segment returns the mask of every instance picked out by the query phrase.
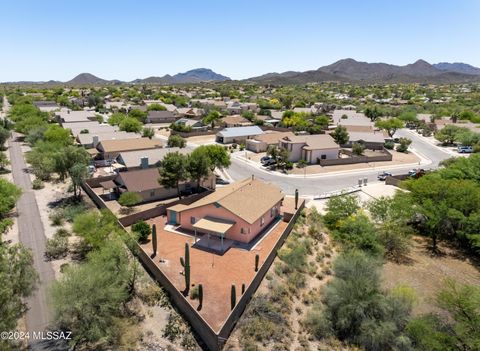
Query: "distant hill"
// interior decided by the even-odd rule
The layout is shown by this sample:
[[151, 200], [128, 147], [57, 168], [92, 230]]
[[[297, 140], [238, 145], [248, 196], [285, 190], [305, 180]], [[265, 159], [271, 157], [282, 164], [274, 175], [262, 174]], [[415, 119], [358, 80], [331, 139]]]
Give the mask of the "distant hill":
[[162, 77], [150, 77], [143, 79], [137, 79], [131, 82], [133, 83], [160, 84], [170, 84], [193, 83], [207, 82], [218, 81], [226, 81], [231, 80], [230, 78], [214, 72], [210, 69], [204, 68], [200, 68], [196, 69], [193, 69], [183, 73], [179, 73], [172, 76], [168, 74]]
[[74, 78], [69, 81], [65, 82], [65, 84], [72, 85], [86, 85], [105, 84], [109, 82], [109, 81], [100, 78], [92, 74], [88, 73], [81, 73]]
[[441, 62], [440, 63], [434, 64], [432, 65], [436, 68], [443, 71], [447, 71], [474, 75], [480, 75], [480, 68], [464, 63], [454, 62], [456, 63]]
[[442, 70], [434, 66], [423, 60], [419, 60], [411, 64], [400, 66], [383, 63], [374, 63], [360, 62], [349, 58], [340, 60], [330, 65], [324, 66], [316, 70], [301, 72], [270, 73], [258, 77], [254, 77], [246, 80], [264, 84], [300, 84], [331, 81], [342, 82], [377, 83], [452, 83], [461, 82], [478, 81], [479, 77], [475, 75], [451, 70]]

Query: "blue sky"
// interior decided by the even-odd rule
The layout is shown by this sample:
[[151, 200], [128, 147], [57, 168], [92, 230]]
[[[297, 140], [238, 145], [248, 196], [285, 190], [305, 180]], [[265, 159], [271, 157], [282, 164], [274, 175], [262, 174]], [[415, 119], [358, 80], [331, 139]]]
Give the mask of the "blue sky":
[[333, 0], [329, 1], [299, 0], [286, 1], [260, 0], [149, 1], [71, 0], [2, 0], [0, 4], [0, 81], [33, 80], [67, 80], [82, 72], [90, 72], [103, 78], [129, 80], [155, 75], [173, 74], [197, 67], [206, 67], [233, 78], [239, 79], [276, 71], [315, 69], [340, 59], [350, 57], [361, 61], [406, 64], [421, 58], [433, 63], [441, 61], [460, 61], [480, 66], [480, 1], [476, 0], [396, 0]]

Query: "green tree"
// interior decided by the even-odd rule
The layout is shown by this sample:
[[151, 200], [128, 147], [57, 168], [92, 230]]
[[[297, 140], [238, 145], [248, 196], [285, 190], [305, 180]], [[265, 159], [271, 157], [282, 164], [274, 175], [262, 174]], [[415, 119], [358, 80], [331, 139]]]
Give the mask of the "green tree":
[[77, 163], [70, 168], [68, 172], [72, 182], [73, 190], [73, 194], [75, 199], [79, 200], [81, 196], [81, 186], [83, 182], [87, 177], [88, 175], [88, 171], [86, 165], [82, 163]]
[[459, 136], [463, 134], [464, 133], [468, 132], [468, 128], [460, 127], [455, 125], [447, 124], [441, 130], [437, 131], [434, 135], [435, 138], [443, 144], [446, 145], [450, 145], [454, 143], [458, 140]]
[[376, 105], [374, 106], [368, 106], [364, 111], [365, 116], [369, 118], [373, 122], [377, 121], [376, 120], [384, 115], [383, 111], [376, 106]]
[[334, 229], [337, 225], [339, 221], [348, 217], [356, 213], [360, 207], [359, 202], [357, 197], [353, 195], [342, 195], [340, 196], [331, 197], [326, 204], [326, 213], [323, 218], [325, 225], [330, 229]]
[[135, 192], [128, 192], [128, 191], [121, 194], [118, 200], [118, 203], [123, 206], [131, 207], [136, 205], [142, 201], [142, 199], [141, 195]]
[[148, 113], [145, 111], [144, 111], [137, 109], [133, 109], [128, 113], [128, 117], [134, 118], [143, 124], [144, 123], [146, 122], [147, 117]]
[[178, 152], [168, 153], [164, 158], [160, 170], [160, 174], [159, 183], [166, 188], [176, 188], [177, 190], [178, 197], [181, 198], [180, 183], [187, 180], [189, 176], [187, 168], [187, 156], [184, 155]]
[[127, 117], [125, 114], [117, 112], [118, 113], [113, 113], [108, 119], [108, 124], [113, 125], [119, 125], [121, 121], [122, 121]]
[[215, 168], [222, 169], [227, 168], [231, 165], [230, 155], [227, 151], [226, 148], [220, 145], [203, 145], [197, 148], [203, 150], [208, 157], [209, 158], [210, 170], [213, 172]]
[[[30, 251], [20, 244], [13, 245], [3, 242], [0, 246], [0, 280], [2, 284], [0, 291], [0, 330], [5, 331], [11, 331], [16, 328], [18, 320], [27, 310], [26, 298], [30, 296], [33, 291], [38, 280], [38, 276], [33, 265], [33, 258]], [[8, 340], [0, 340], [0, 349], [6, 350], [14, 349]]]
[[70, 129], [65, 129], [58, 125], [49, 125], [48, 127], [45, 131], [43, 135], [43, 139], [48, 142], [55, 143], [61, 145], [68, 145], [73, 143], [70, 133]]
[[214, 128], [217, 121], [221, 118], [221, 114], [217, 111], [211, 111], [202, 119], [202, 123], [205, 125], [211, 124], [211, 128], [213, 129]]
[[186, 146], [186, 140], [182, 137], [179, 135], [171, 134], [168, 139], [167, 144], [168, 147], [174, 147], [185, 148]]
[[131, 117], [126, 117], [119, 123], [119, 127], [121, 131], [131, 132], [138, 133], [142, 131], [143, 125], [138, 119]]
[[338, 126], [337, 126], [331, 134], [330, 134], [335, 141], [339, 146], [346, 144], [349, 140], [349, 135], [345, 127], [340, 125]]
[[8, 139], [10, 135], [10, 131], [2, 126], [0, 126], [0, 149], [3, 149], [3, 147], [5, 143]]
[[156, 103], [149, 105], [147, 108], [148, 111], [165, 111], [166, 109], [166, 107], [157, 103]]
[[187, 171], [189, 175], [190, 179], [194, 180], [197, 185], [197, 191], [200, 187], [201, 181], [207, 177], [210, 173], [210, 160], [205, 150], [201, 148], [196, 148], [191, 154], [187, 156]]
[[[446, 280], [443, 285], [445, 287], [436, 295], [436, 304], [443, 314], [430, 314], [418, 317], [410, 321], [407, 328], [408, 334], [411, 339], [416, 350], [429, 351], [464, 350], [478, 350], [480, 346], [480, 311], [478, 307], [480, 304], [480, 287], [472, 285], [463, 285], [451, 280]], [[444, 318], [446, 313], [450, 318]]]
[[72, 265], [67, 268], [61, 278], [53, 284], [51, 291], [54, 311], [54, 321], [59, 328], [72, 331], [71, 345], [73, 349], [80, 345], [85, 345], [89, 348], [110, 347], [118, 342], [120, 323], [121, 319], [125, 318], [128, 311], [124, 306], [130, 297], [129, 288], [135, 273], [126, 251], [119, 239], [111, 239], [108, 244], [102, 247], [99, 251], [95, 251], [89, 254], [85, 263], [78, 265]]
[[394, 117], [394, 118], [383, 119], [375, 121], [375, 126], [380, 129], [385, 130], [391, 138], [393, 137], [397, 130], [404, 127], [404, 123], [403, 121], [399, 119]]
[[110, 239], [115, 236], [114, 233], [119, 234], [119, 228], [116, 222], [115, 216], [107, 210], [103, 210], [99, 212], [95, 210], [81, 213], [74, 218], [73, 225], [73, 232], [80, 236], [83, 240], [83, 244], [82, 251], [87, 252], [93, 250], [97, 250], [104, 246], [108, 239]]

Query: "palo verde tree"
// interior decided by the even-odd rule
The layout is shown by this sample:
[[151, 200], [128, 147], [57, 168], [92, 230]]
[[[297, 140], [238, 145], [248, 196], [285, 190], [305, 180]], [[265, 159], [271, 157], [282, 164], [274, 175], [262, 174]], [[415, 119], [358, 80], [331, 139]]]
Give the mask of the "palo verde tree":
[[180, 183], [187, 180], [189, 176], [187, 168], [187, 156], [178, 152], [174, 152], [172, 153], [168, 153], [164, 158], [162, 162], [162, 166], [159, 171], [160, 175], [159, 182], [162, 185], [166, 188], [176, 188], [178, 197], [181, 198]]

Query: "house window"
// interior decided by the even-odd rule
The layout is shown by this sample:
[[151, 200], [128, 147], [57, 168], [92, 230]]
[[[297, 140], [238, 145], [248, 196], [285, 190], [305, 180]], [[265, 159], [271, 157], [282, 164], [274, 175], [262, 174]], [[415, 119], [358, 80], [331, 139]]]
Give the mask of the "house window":
[[326, 159], [327, 157], [327, 155], [323, 154], [321, 155], [321, 159]]
[[151, 191], [150, 193], [150, 197], [154, 197], [155, 195], [155, 191]]
[[263, 226], [265, 222], [265, 220], [263, 216], [262, 216], [260, 221], [260, 225]]
[[191, 218], [190, 216], [190, 222], [191, 224], [195, 224], [196, 222], [196, 218], [192, 216]]
[[246, 234], [247, 233], [247, 229], [242, 227], [241, 230], [241, 234]]

